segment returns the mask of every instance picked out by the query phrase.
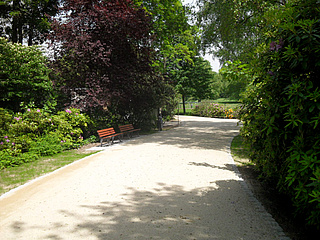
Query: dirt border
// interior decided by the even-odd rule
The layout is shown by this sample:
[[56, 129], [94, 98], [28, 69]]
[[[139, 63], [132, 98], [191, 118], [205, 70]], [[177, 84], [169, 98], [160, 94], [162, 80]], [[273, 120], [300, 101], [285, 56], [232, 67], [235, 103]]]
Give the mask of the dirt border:
[[[275, 186], [268, 182], [262, 181], [259, 177], [259, 173], [255, 170], [254, 166], [245, 165], [246, 161], [243, 161], [243, 165], [236, 163], [238, 170], [256, 199], [257, 199], [279, 224], [287, 236], [294, 240], [307, 240], [314, 239], [314, 236], [320, 236], [320, 231], [313, 227], [305, 227], [303, 219], [294, 216], [294, 208], [292, 205], [288, 204], [290, 201], [289, 197], [283, 194], [279, 193]], [[237, 163], [242, 160], [237, 159]]]

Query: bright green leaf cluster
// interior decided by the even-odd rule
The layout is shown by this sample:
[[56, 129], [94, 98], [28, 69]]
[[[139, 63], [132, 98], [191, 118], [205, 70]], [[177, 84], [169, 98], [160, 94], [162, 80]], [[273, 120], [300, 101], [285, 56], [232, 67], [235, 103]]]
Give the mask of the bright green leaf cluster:
[[250, 145], [252, 153], [251, 158], [264, 176], [275, 181], [280, 189], [291, 197], [298, 213], [304, 216], [310, 225], [320, 226], [320, 187], [319, 171], [320, 167], [320, 130], [319, 126], [320, 116], [320, 86], [319, 82], [320, 70], [320, 2], [316, 0], [296, 0], [291, 1], [276, 10], [272, 9], [266, 16], [265, 41], [256, 51], [250, 63], [254, 74], [254, 80], [247, 89], [244, 100], [244, 107], [240, 115], [244, 125], [241, 131]]
[[21, 102], [28, 104], [33, 102], [37, 106], [42, 107], [47, 106], [51, 106], [54, 104], [54, 100], [52, 96], [53, 89], [53, 85], [49, 77], [50, 70], [46, 65], [46, 60], [41, 51], [36, 47], [29, 47], [18, 44], [9, 43], [6, 39], [0, 37], [0, 107], [4, 107], [15, 111], [19, 111]]
[[32, 108], [26, 108], [23, 113], [19, 112], [14, 114], [4, 109], [0, 108], [0, 126], [2, 127], [0, 130], [0, 154], [1, 158], [0, 163], [0, 169], [5, 167], [17, 165], [29, 161], [34, 160], [41, 156], [54, 154], [66, 149], [74, 148], [80, 146], [83, 141], [83, 129], [85, 129], [90, 120], [86, 115], [80, 113], [79, 109], [67, 109], [56, 114], [50, 114], [42, 109]]

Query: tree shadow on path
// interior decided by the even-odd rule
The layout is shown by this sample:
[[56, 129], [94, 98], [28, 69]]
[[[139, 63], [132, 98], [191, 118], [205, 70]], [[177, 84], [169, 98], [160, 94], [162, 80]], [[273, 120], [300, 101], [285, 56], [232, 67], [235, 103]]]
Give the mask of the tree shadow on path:
[[[14, 222], [11, 226], [12, 230], [22, 237], [30, 228], [42, 233], [45, 239], [67, 239], [66, 236], [72, 236], [72, 239], [140, 239], [151, 239], [174, 240], [187, 239], [208, 240], [216, 239], [235, 240], [280, 239], [281, 233], [261, 207], [247, 192], [243, 191], [241, 180], [235, 176], [233, 165], [227, 161], [223, 164], [216, 164], [210, 153], [210, 162], [205, 160], [206, 156], [198, 161], [187, 159], [183, 166], [189, 174], [196, 172], [199, 175], [208, 174], [205, 179], [205, 183], [199, 186], [196, 178], [184, 185], [174, 184], [169, 177], [166, 183], [161, 176], [160, 181], [154, 180], [152, 187], [148, 184], [139, 186], [132, 184], [131, 180], [126, 182], [120, 193], [113, 193], [107, 189], [101, 188], [99, 194], [99, 200], [94, 199], [89, 202], [81, 198], [73, 210], [62, 205], [53, 211], [64, 219], [54, 220], [48, 224], [38, 225], [21, 221]], [[225, 157], [233, 136], [238, 135], [239, 128], [236, 120], [212, 119], [199, 118], [195, 124], [191, 118], [186, 119], [181, 127], [151, 135], [141, 137], [127, 142], [119, 147], [125, 149], [125, 145], [132, 146], [138, 145], [138, 149], [148, 147], [148, 144], [168, 145], [170, 149], [178, 148], [199, 150], [203, 151], [212, 150], [219, 152]], [[148, 163], [154, 152], [148, 152], [148, 157], [143, 156], [146, 160], [143, 164]], [[217, 171], [223, 172], [221, 179], [216, 177]], [[117, 175], [114, 182], [105, 184], [117, 184]], [[126, 164], [128, 160], [121, 160], [122, 164]], [[156, 155], [163, 148], [158, 148]], [[135, 154], [137, 149], [131, 149]], [[170, 171], [164, 167], [163, 171]], [[124, 176], [127, 172], [121, 172]], [[175, 175], [174, 169], [171, 174]], [[132, 181], [136, 180], [132, 176]]]
[[[273, 226], [263, 219], [258, 219], [265, 217], [243, 207], [243, 201], [250, 205], [250, 199], [236, 194], [239, 188], [239, 181], [230, 180], [215, 182], [212, 187], [187, 190], [178, 185], [167, 185], [162, 183], [158, 183], [159, 187], [151, 190], [143, 190], [139, 191], [133, 188], [128, 188], [128, 192], [122, 195], [122, 199], [117, 202], [107, 200], [95, 205], [82, 205], [82, 207], [91, 214], [85, 215], [80, 215], [75, 212], [71, 212], [67, 210], [60, 210], [62, 214], [75, 219], [79, 223], [71, 230], [75, 234], [88, 234], [102, 240], [109, 239], [195, 239], [224, 239], [228, 240], [233, 239], [250, 239], [254, 240], [259, 239], [277, 239], [275, 233], [270, 230]], [[47, 238], [54, 239], [60, 239], [58, 233], [55, 235], [47, 236]], [[64, 223], [56, 223], [56, 226], [62, 226]], [[64, 231], [63, 227], [57, 231]], [[262, 227], [259, 222], [264, 224]]]
[[162, 145], [169, 145], [182, 148], [210, 150], [227, 151], [231, 142], [232, 138], [238, 134], [239, 132], [238, 120], [230, 119], [221, 119], [199, 118], [188, 118], [182, 122], [181, 126], [170, 130], [171, 131], [164, 131], [154, 134], [135, 139], [126, 143], [126, 144], [131, 145], [143, 144], [150, 143], [154, 143]]

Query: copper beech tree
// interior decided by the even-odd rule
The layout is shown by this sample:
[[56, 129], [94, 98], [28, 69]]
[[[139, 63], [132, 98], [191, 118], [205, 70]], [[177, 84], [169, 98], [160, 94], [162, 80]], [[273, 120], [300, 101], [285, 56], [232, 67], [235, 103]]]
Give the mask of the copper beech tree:
[[143, 9], [136, 6], [129, 0], [113, 0], [109, 1], [89, 0], [66, 0], [60, 10], [60, 19], [55, 19], [52, 24], [52, 33], [49, 37], [52, 41], [55, 51], [54, 65], [56, 82], [60, 85], [62, 90], [70, 100], [68, 104], [86, 111], [91, 111], [95, 109], [107, 110], [112, 109], [117, 113], [135, 119], [131, 121], [142, 122], [138, 119], [149, 115], [160, 104], [163, 93], [164, 85], [161, 77], [157, 77], [151, 65], [153, 54], [151, 46], [153, 39], [151, 32], [151, 18]]

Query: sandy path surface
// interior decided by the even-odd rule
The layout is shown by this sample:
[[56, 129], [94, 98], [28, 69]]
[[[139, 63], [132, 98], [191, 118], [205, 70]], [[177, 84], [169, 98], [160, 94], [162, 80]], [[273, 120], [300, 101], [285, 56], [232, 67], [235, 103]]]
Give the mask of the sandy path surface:
[[146, 136], [141, 136], [121, 144], [116, 144], [99, 153], [84, 159], [8, 193], [0, 198], [0, 240], [15, 239], [96, 239], [165, 239], [172, 240], [187, 239], [221, 239], [230, 240], [287, 239], [278, 225], [253, 197], [248, 190], [234, 167], [229, 151], [230, 142], [239, 130], [236, 120], [215, 119], [179, 116], [183, 123], [180, 127]]

